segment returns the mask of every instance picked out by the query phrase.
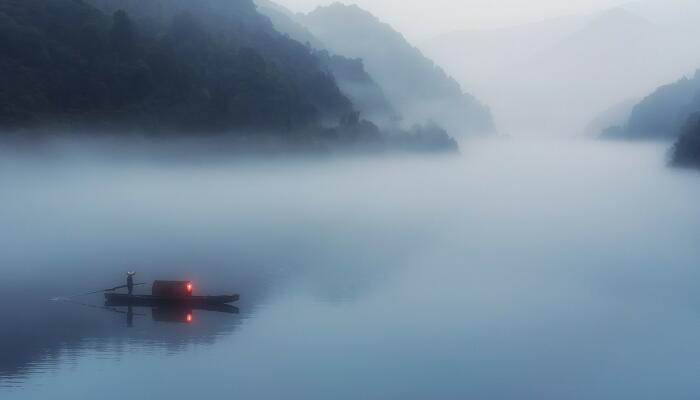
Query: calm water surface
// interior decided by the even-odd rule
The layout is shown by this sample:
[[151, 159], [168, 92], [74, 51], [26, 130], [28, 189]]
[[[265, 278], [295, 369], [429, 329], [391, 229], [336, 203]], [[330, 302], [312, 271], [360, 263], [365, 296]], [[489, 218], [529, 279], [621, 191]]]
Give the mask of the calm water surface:
[[[5, 399], [161, 399], [222, 398], [265, 399], [698, 399], [700, 390], [700, 174], [665, 168], [667, 144], [555, 143], [506, 142], [466, 144], [461, 157], [419, 159], [279, 161], [213, 165], [106, 161], [92, 157], [46, 158], [5, 156], [0, 160], [0, 316], [0, 398]], [[185, 310], [104, 308], [99, 294], [61, 302], [48, 300], [120, 284], [127, 269], [138, 271], [138, 280], [192, 279], [199, 294], [241, 293], [237, 313]]]

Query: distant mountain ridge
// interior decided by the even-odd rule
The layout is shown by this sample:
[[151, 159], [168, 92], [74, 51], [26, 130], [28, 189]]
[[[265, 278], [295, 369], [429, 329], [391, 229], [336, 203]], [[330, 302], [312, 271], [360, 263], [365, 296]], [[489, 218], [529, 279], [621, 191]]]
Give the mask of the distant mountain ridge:
[[277, 4], [267, 0], [256, 0], [258, 10], [270, 19], [275, 29], [282, 33], [299, 42], [304, 43], [316, 50], [316, 54], [327, 68], [333, 73], [340, 88], [352, 101], [356, 108], [366, 117], [385, 129], [395, 129], [398, 118], [396, 111], [388, 100], [382, 88], [369, 74], [366, 70], [363, 61], [358, 58], [351, 59], [335, 53], [326, 46], [305, 27], [301, 23], [297, 22], [292, 12]]
[[677, 137], [690, 116], [694, 113], [700, 111], [700, 70], [698, 70], [692, 78], [685, 77], [673, 84], [662, 86], [649, 96], [643, 100], [634, 108], [627, 126], [628, 134], [640, 137], [664, 137], [673, 138]]
[[258, 11], [269, 18], [276, 30], [280, 32], [301, 43], [310, 45], [313, 48], [320, 50], [327, 50], [326, 46], [304, 26], [296, 20], [296, 16], [289, 10], [278, 4], [268, 0], [255, 0]]
[[409, 44], [401, 34], [368, 12], [354, 5], [347, 6], [340, 3], [335, 3], [329, 6], [319, 7], [307, 15], [296, 15], [296, 20], [303, 25], [322, 43], [335, 53], [354, 58], [362, 59], [369, 74], [379, 83], [390, 102], [400, 114], [405, 123], [410, 124], [431, 120], [446, 127], [450, 132], [472, 134], [489, 134], [495, 131], [494, 125], [490, 110], [471, 95], [463, 92], [459, 84], [433, 62], [427, 58], [416, 48]]
[[603, 133], [603, 137], [608, 138], [635, 139], [676, 139], [692, 114], [700, 111], [700, 69], [691, 78], [685, 77], [671, 84], [662, 86], [646, 97], [634, 107], [628, 121], [622, 126], [609, 128]]
[[608, 139], [640, 140], [644, 139], [663, 140], [675, 140], [671, 161], [674, 166], [700, 168], [700, 69], [691, 77], [685, 77], [673, 83], [659, 87], [653, 92], [635, 105], [627, 121], [620, 125], [611, 126], [601, 132], [601, 138]]
[[643, 0], [591, 14], [557, 18], [510, 28], [481, 30], [466, 30], [445, 34], [423, 44], [421, 48], [492, 107], [506, 130], [516, 132], [578, 135], [589, 122], [611, 104], [617, 104], [629, 98], [640, 98], [655, 88], [700, 66], [700, 53], [689, 50], [688, 41], [700, 36], [700, 2], [692, 0]]

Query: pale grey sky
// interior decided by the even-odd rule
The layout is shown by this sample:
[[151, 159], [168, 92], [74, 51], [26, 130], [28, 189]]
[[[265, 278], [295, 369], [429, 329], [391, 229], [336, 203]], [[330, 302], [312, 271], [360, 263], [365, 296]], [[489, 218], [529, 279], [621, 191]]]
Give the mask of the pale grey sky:
[[[413, 40], [421, 41], [437, 34], [465, 28], [477, 28], [500, 27], [541, 20], [550, 17], [591, 12], [627, 3], [631, 0], [341, 0], [342, 3], [350, 4], [354, 3], [370, 11], [399, 30]], [[328, 5], [336, 0], [273, 0], [297, 12], [307, 12], [319, 5]]]

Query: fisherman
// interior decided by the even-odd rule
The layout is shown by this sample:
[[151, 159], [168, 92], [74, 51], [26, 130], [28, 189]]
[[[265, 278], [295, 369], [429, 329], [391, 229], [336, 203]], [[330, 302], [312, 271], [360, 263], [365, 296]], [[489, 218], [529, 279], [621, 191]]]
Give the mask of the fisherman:
[[134, 285], [133, 278], [136, 274], [135, 272], [127, 272], [127, 281], [126, 285], [128, 290], [128, 294], [131, 295], [132, 295]]

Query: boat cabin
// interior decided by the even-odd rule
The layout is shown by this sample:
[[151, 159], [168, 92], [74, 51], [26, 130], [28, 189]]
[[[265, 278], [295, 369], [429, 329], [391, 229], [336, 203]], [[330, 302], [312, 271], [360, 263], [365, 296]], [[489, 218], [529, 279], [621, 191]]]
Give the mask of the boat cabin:
[[175, 297], [181, 297], [192, 296], [193, 292], [193, 287], [192, 282], [188, 281], [154, 281], [152, 287], [152, 296]]

